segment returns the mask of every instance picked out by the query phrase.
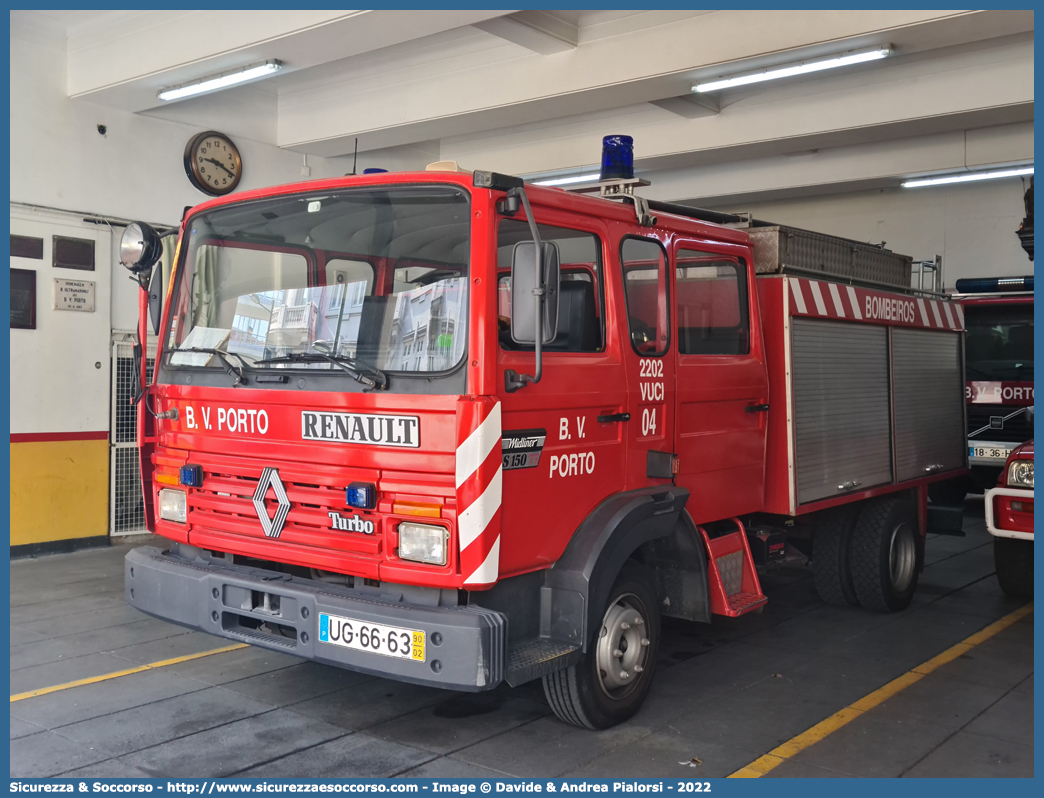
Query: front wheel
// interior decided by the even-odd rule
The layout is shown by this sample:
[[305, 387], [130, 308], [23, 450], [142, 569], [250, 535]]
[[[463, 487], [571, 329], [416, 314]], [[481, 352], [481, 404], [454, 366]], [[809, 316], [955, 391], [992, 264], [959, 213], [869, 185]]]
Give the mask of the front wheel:
[[1000, 586], [1004, 593], [1015, 598], [1033, 598], [1033, 542], [1028, 540], [994, 537], [994, 555], [996, 572]]
[[543, 687], [548, 703], [558, 718], [570, 724], [591, 729], [605, 729], [631, 718], [642, 704], [652, 681], [657, 658], [660, 634], [660, 621], [655, 590], [645, 569], [632, 561], [624, 565], [610, 593], [600, 627], [595, 630], [587, 651], [575, 665], [543, 677]]

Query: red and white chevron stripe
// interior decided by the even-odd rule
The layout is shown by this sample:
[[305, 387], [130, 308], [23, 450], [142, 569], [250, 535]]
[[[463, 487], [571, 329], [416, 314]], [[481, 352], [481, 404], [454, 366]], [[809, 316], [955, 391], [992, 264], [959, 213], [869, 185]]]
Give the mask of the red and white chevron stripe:
[[499, 572], [500, 530], [500, 514], [502, 494], [501, 407], [500, 402], [488, 397], [466, 397], [461, 398], [457, 406], [456, 490], [458, 514], [457, 523], [460, 568], [465, 586], [473, 589], [491, 585], [497, 581]]
[[788, 276], [791, 315], [797, 315], [956, 331], [964, 329], [963, 309], [959, 303], [872, 290], [853, 286]]

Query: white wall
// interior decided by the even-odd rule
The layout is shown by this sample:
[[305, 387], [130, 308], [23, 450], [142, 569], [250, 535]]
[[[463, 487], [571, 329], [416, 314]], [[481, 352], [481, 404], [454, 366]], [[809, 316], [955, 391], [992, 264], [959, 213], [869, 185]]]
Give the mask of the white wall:
[[[11, 37], [11, 200], [171, 224], [179, 222], [184, 205], [194, 205], [209, 198], [189, 184], [182, 162], [186, 141], [205, 128], [137, 115], [66, 97], [64, 50]], [[239, 190], [304, 180], [301, 174], [302, 155], [242, 137], [234, 138], [244, 160], [244, 176]], [[343, 165], [310, 155], [311, 178], [334, 176]], [[108, 129], [103, 137], [96, 129], [100, 123]]]
[[1023, 184], [1018, 178], [915, 189], [888, 189], [722, 207], [718, 210], [752, 212], [756, 218], [874, 243], [885, 241], [889, 249], [924, 261], [938, 254], [943, 255], [945, 287], [952, 290], [955, 280], [963, 277], [1028, 275], [1033, 273], [1033, 265], [1023, 250], [1015, 233], [1024, 217]]
[[[107, 266], [110, 259], [110, 237], [106, 229], [53, 214], [14, 212], [11, 218], [11, 233], [43, 239], [43, 260], [11, 257], [11, 268], [29, 269], [36, 271], [36, 330], [10, 329], [10, 426], [13, 434], [46, 433], [82, 433], [101, 432], [109, 429], [110, 357], [110, 272]], [[95, 240], [95, 272], [52, 267], [52, 242], [55, 235]], [[95, 307], [93, 312], [54, 310], [54, 282], [55, 278], [93, 282], [95, 291]]]
[[[142, 116], [66, 97], [65, 50], [61, 42], [50, 42], [12, 29], [11, 48], [10, 200], [17, 202], [172, 225], [179, 223], [184, 206], [197, 204], [210, 198], [190, 185], [183, 167], [183, 152], [188, 139], [205, 128]], [[302, 155], [243, 137], [233, 137], [245, 162], [241, 190], [344, 174], [344, 160], [308, 156], [309, 176], [302, 175]], [[117, 264], [112, 274], [112, 329], [136, 329], [137, 313], [137, 288]], [[99, 271], [112, 269], [121, 228], [115, 228], [116, 240], [111, 242], [112, 259], [98, 264]], [[71, 223], [78, 223], [83, 213], [67, 217]], [[107, 126], [104, 137], [96, 128], [100, 124]], [[37, 338], [47, 334], [37, 330]]]

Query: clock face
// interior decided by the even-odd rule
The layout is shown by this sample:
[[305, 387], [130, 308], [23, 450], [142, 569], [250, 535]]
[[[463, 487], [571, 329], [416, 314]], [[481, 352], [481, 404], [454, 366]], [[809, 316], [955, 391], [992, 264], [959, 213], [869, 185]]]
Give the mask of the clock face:
[[207, 131], [192, 138], [188, 143], [184, 157], [186, 172], [191, 182], [200, 190], [213, 195], [227, 194], [235, 189], [242, 177], [242, 162], [239, 151], [228, 137], [215, 131]]

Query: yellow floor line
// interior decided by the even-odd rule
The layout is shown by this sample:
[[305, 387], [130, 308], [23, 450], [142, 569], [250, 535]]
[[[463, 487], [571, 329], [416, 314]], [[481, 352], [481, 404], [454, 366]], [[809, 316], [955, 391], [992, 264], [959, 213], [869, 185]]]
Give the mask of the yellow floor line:
[[866, 696], [834, 714], [730, 775], [729, 778], [759, 778], [803, 750], [813, 745], [926, 676], [941, 666], [950, 662], [1033, 612], [1033, 603], [1031, 602], [956, 644], [935, 657], [919, 665]]
[[60, 691], [113, 679], [128, 675], [207, 657], [248, 647], [246, 643], [241, 643], [197, 653], [176, 657], [105, 674], [73, 681], [53, 686], [41, 688], [13, 695], [9, 698], [11, 703]]

